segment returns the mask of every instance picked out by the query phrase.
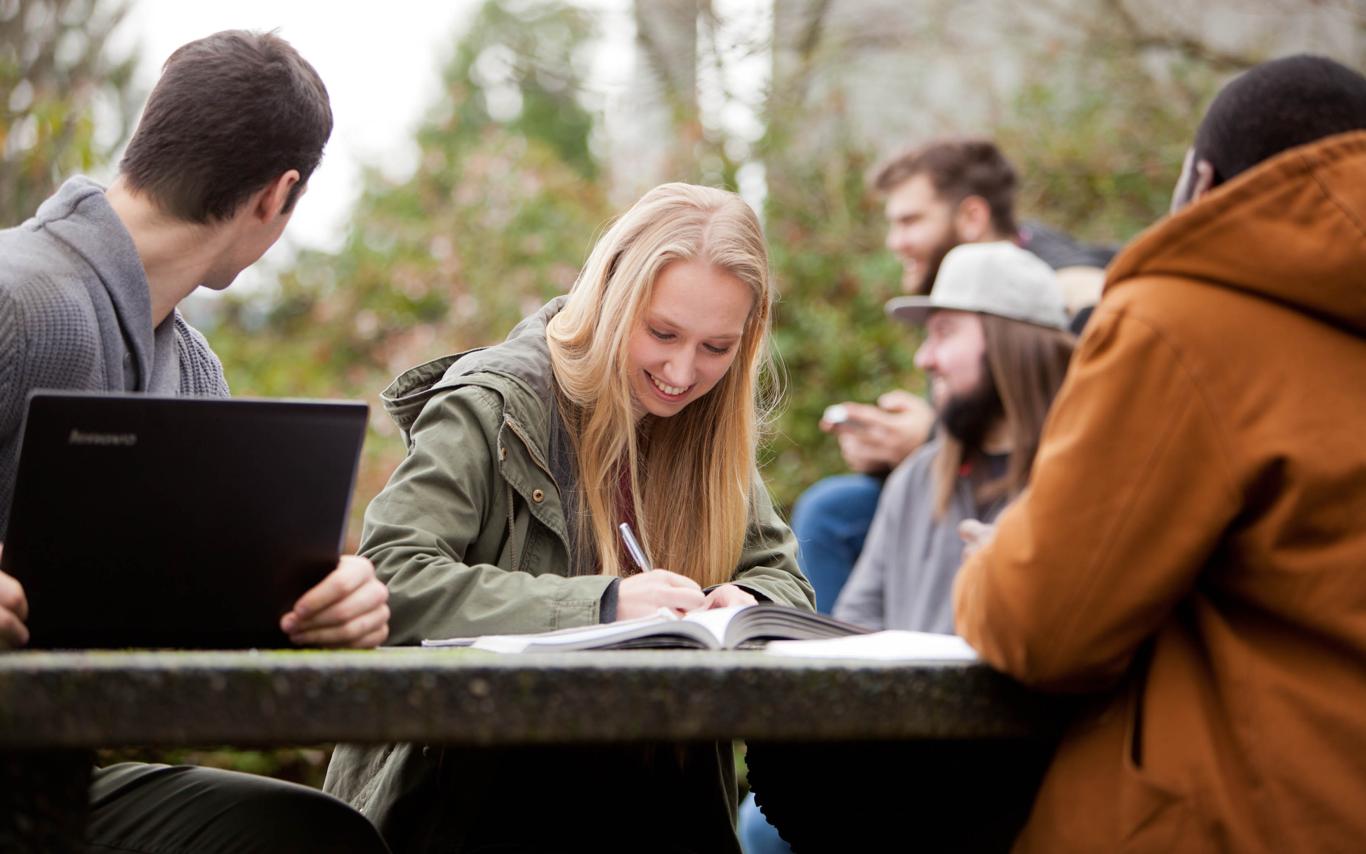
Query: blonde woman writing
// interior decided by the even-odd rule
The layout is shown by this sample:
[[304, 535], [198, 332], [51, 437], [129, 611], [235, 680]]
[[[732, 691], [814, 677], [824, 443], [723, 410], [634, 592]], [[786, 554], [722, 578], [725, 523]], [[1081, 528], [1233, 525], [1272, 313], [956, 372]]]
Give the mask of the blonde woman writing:
[[[767, 600], [812, 609], [813, 591], [796, 566], [794, 538], [772, 508], [754, 462], [762, 414], [758, 400], [773, 298], [765, 244], [755, 215], [736, 195], [714, 189], [672, 183], [654, 189], [622, 216], [596, 245], [573, 289], [518, 325], [503, 344], [418, 366], [386, 390], [385, 403], [409, 440], [409, 455], [367, 511], [362, 550], [390, 586], [391, 643], [414, 644], [427, 637], [533, 632], [638, 617], [662, 607], [684, 612]], [[326, 785], [375, 820], [395, 850], [535, 851], [570, 850], [739, 851], [733, 829], [736, 787], [729, 744], [476, 751], [401, 746], [378, 749], [338, 748]], [[639, 573], [617, 534], [620, 522], [631, 524], [658, 569]]]

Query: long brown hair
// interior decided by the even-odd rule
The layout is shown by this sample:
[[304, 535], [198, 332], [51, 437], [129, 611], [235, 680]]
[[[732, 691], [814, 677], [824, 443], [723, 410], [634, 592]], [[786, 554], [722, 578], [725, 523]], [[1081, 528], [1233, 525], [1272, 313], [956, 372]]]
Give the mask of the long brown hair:
[[[1069, 332], [979, 313], [985, 339], [985, 362], [1000, 398], [1011, 443], [1011, 448], [1006, 474], [981, 485], [976, 491], [976, 500], [981, 504], [1006, 496], [1015, 496], [1026, 486], [1050, 405], [1062, 383], [1076, 340]], [[947, 511], [967, 452], [960, 441], [945, 433], [935, 464], [936, 515], [942, 518]]]

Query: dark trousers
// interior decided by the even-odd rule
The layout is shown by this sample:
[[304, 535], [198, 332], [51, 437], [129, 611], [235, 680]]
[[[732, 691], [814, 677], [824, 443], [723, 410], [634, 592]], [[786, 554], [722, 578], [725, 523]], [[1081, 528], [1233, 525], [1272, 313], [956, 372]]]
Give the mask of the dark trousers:
[[1056, 744], [1053, 738], [1031, 741], [925, 741], [789, 744], [749, 743], [746, 756], [750, 782], [761, 810], [795, 852], [901, 850], [910, 852], [988, 854], [1006, 853], [1025, 821]]
[[358, 852], [387, 854], [388, 848], [367, 819], [343, 802], [313, 788], [249, 774], [198, 767], [124, 763], [94, 770], [92, 775], [90, 812], [86, 838], [89, 852], [157, 852]]

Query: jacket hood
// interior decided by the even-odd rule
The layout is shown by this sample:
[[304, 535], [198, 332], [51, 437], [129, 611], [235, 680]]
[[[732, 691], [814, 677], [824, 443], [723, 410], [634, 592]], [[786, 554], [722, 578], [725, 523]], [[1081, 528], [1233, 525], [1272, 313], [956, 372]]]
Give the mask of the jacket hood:
[[1117, 257], [1107, 276], [1106, 290], [1124, 286], [1137, 277], [1166, 276], [1193, 279], [1270, 299], [1361, 335], [1366, 333], [1366, 131], [1353, 131], [1288, 150], [1213, 190], [1209, 195], [1144, 231]]
[[428, 400], [437, 392], [466, 385], [480, 385], [491, 388], [503, 396], [506, 406], [530, 425], [544, 420], [530, 417], [531, 412], [517, 412], [523, 400], [538, 402], [541, 411], [553, 397], [553, 374], [549, 367], [549, 351], [545, 335], [548, 322], [562, 309], [567, 297], [561, 295], [519, 323], [502, 343], [436, 359], [408, 370], [395, 379], [381, 394], [381, 400], [386, 410], [404, 432], [408, 432]]
[[100, 279], [117, 314], [129, 348], [135, 359], [143, 384], [153, 373], [155, 345], [151, 314], [151, 296], [143, 265], [132, 238], [105, 196], [105, 188], [87, 177], [76, 176], [67, 180], [52, 197], [46, 200], [26, 226], [44, 229], [63, 242], [86, 262]]

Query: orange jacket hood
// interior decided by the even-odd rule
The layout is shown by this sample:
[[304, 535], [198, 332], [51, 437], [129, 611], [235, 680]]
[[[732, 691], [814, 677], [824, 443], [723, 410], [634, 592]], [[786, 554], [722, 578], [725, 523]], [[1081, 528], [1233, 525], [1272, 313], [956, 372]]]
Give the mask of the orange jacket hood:
[[1271, 299], [1359, 334], [1366, 334], [1366, 131], [1353, 131], [1288, 150], [1214, 189], [1210, 194], [1143, 232], [1114, 260], [1107, 277], [1106, 291], [1123, 287], [1139, 276], [1171, 276], [1199, 280]]

